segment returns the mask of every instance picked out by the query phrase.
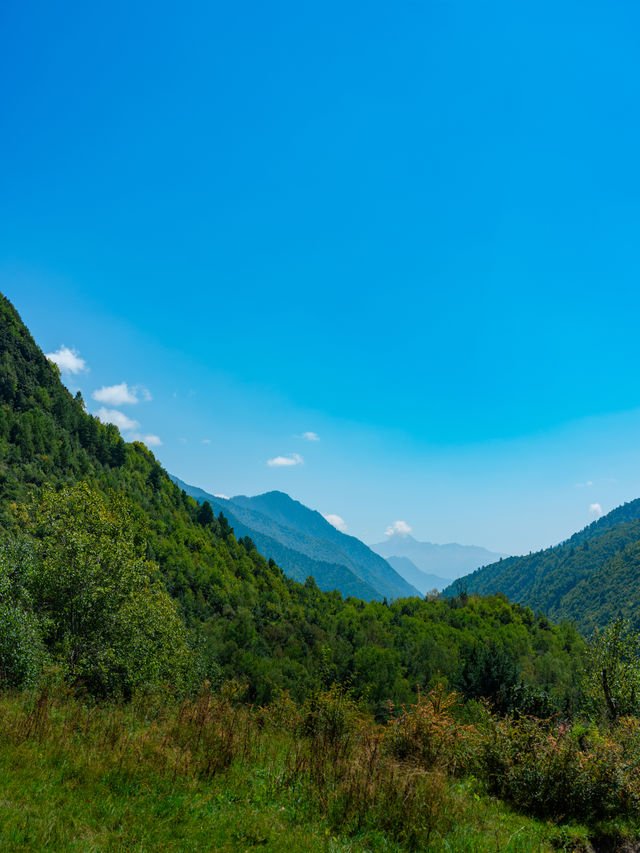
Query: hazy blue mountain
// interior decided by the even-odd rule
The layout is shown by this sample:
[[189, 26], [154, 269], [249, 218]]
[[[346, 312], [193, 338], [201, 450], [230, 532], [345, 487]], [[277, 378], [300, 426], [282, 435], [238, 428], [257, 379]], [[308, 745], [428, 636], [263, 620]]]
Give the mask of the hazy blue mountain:
[[399, 557], [394, 556], [386, 558], [387, 562], [406, 580], [418, 589], [423, 595], [436, 589], [440, 591], [451, 583], [450, 579], [441, 577], [433, 574], [423, 572], [407, 557]]
[[434, 574], [449, 581], [457, 579], [479, 567], [496, 561], [507, 555], [489, 551], [479, 546], [467, 546], [454, 543], [440, 545], [427, 542], [420, 542], [410, 535], [395, 534], [383, 542], [371, 545], [371, 549], [385, 558], [394, 557], [406, 557], [420, 570], [428, 574]]
[[631, 620], [635, 627], [640, 627], [640, 498], [619, 507], [558, 545], [523, 557], [511, 557], [481, 568], [444, 590], [444, 595], [455, 595], [461, 585], [466, 592], [482, 595], [501, 591], [513, 601], [542, 611], [554, 620], [572, 619], [586, 635], [615, 617], [622, 616]]
[[322, 590], [338, 589], [345, 595], [353, 595], [368, 600], [394, 599], [402, 597], [420, 595], [420, 591], [410, 584], [383, 559], [360, 541], [337, 530], [319, 513], [308, 508], [284, 493], [275, 491], [254, 497], [239, 496], [229, 499], [219, 498], [174, 477], [175, 482], [198, 501], [208, 500], [216, 513], [223, 512], [238, 536], [249, 536], [264, 557], [272, 557], [289, 576], [303, 581], [311, 574]]

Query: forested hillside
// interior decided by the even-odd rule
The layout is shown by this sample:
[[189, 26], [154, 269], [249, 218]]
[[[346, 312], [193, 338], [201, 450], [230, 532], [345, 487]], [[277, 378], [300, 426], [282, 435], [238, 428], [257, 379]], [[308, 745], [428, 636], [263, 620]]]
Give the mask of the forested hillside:
[[585, 634], [619, 616], [629, 619], [633, 625], [640, 626], [640, 498], [619, 507], [557, 546], [522, 557], [512, 557], [479, 569], [449, 587], [444, 595], [456, 595], [461, 588], [472, 594], [504, 593], [509, 599], [545, 612], [553, 620], [572, 619]]
[[[638, 722], [640, 674], [636, 655], [640, 638], [619, 620], [588, 646], [571, 623], [553, 625], [546, 617], [501, 595], [371, 601], [320, 590], [311, 577], [299, 584], [259, 554], [249, 536], [236, 537], [227, 518], [181, 491], [142, 443], [125, 444], [116, 430], [87, 415], [80, 397], [71, 397], [7, 300], [0, 299], [0, 780], [0, 843], [8, 849], [96, 847], [107, 849], [284, 849], [417, 850], [585, 850], [581, 838], [624, 843], [637, 835], [640, 817]], [[594, 554], [630, 555], [636, 522], [585, 531], [572, 547]]]
[[[78, 542], [99, 543], [104, 532], [92, 530], [88, 515], [73, 511], [79, 500], [75, 484], [81, 481], [106, 524], [125, 532], [132, 560], [146, 559], [149, 583], [161, 583], [178, 606], [178, 613], [185, 623], [198, 677], [246, 679], [252, 697], [264, 702], [282, 688], [301, 698], [320, 683], [347, 682], [374, 707], [385, 700], [404, 701], [441, 677], [470, 696], [486, 694], [508, 704], [520, 690], [529, 693], [532, 700], [564, 704], [573, 702], [581, 640], [569, 626], [556, 628], [530, 610], [511, 605], [501, 598], [442, 601], [400, 600], [392, 604], [343, 598], [339, 592], [322, 593], [312, 579], [300, 584], [284, 576], [273, 560], [265, 561], [248, 538], [237, 540], [224, 517], [216, 518], [207, 504], [200, 506], [173, 483], [149, 450], [139, 443], [125, 444], [114, 426], [104, 426], [85, 412], [81, 398], [73, 398], [61, 383], [57, 368], [46, 360], [8, 300], [0, 299], [0, 432], [2, 491], [0, 510], [6, 545], [2, 565], [11, 583], [4, 595], [36, 621], [53, 618], [48, 599], [38, 591], [52, 564], [70, 544], [61, 534], [59, 550], [49, 555], [46, 533], [36, 522], [45, 511], [68, 524]], [[54, 657], [76, 640], [58, 627], [57, 632], [41, 629], [46, 651]], [[34, 551], [35, 568], [18, 584], [24, 549]], [[124, 496], [126, 506], [121, 520], [118, 495]], [[48, 607], [46, 614], [38, 613], [38, 600]], [[112, 624], [110, 637], [121, 637]], [[71, 596], [69, 607], [79, 606]]]
[[222, 512], [232, 523], [237, 534], [250, 537], [264, 556], [274, 559], [289, 576], [302, 582], [311, 574], [322, 590], [338, 589], [345, 595], [352, 595], [369, 600], [395, 599], [420, 594], [418, 590], [383, 559], [355, 537], [346, 535], [335, 528], [318, 512], [310, 509], [284, 493], [275, 491], [253, 497], [239, 496], [228, 499], [217, 497], [173, 477], [176, 483], [199, 502], [208, 501], [217, 513]]

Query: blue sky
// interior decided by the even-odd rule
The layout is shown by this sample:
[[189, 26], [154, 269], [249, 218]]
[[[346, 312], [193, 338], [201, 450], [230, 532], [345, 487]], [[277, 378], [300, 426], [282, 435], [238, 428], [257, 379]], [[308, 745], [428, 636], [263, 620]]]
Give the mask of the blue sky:
[[[640, 496], [639, 290], [640, 11], [635, 3], [418, 3], [43, 3], [9, 0], [0, 11], [0, 289], [14, 302], [45, 352], [67, 345], [84, 359], [90, 371], [66, 376], [96, 413], [95, 390], [120, 384], [148, 390], [153, 400], [110, 406], [140, 425], [129, 433], [159, 437], [155, 451], [169, 471], [215, 492], [232, 495], [281, 488], [314, 508], [343, 517], [350, 533], [378, 542], [391, 522], [405, 519], [419, 539], [480, 544], [517, 553], [557, 541], [619, 503]], [[267, 465], [278, 456], [303, 460], [297, 465]]]

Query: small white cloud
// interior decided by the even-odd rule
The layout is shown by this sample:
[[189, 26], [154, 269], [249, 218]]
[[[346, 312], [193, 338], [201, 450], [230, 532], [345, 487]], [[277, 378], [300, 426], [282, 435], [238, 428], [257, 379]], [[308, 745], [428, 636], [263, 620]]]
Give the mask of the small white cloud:
[[159, 436], [151, 434], [142, 436], [142, 440], [147, 446], [151, 447], [155, 447], [162, 446], [162, 442]]
[[412, 528], [404, 521], [398, 520], [388, 527], [385, 532], [385, 535], [389, 537], [396, 535], [401, 536], [408, 536], [412, 532]]
[[323, 517], [333, 526], [341, 532], [346, 532], [347, 526], [343, 518], [336, 514], [323, 514]]
[[590, 487], [594, 485], [593, 481], [589, 480], [584, 482], [578, 483], [576, 485], [577, 488], [583, 488]]
[[184, 437], [180, 437], [179, 439], [180, 443], [185, 444], [187, 443], [187, 439]]
[[138, 432], [133, 432], [128, 434], [127, 439], [130, 441], [141, 441], [149, 447], [153, 447], [162, 446], [163, 443], [159, 436], [151, 434], [144, 435]]
[[141, 393], [142, 399], [146, 402], [150, 402], [153, 398], [151, 392], [146, 388], [138, 385], [137, 389]]
[[230, 500], [229, 496], [222, 494], [214, 494], [214, 497], [226, 500]]
[[130, 418], [120, 411], [113, 409], [108, 409], [105, 407], [101, 407], [96, 414], [101, 422], [107, 424], [113, 424], [123, 431], [129, 431], [138, 429], [140, 425], [138, 422]]
[[125, 404], [134, 404], [138, 403], [138, 398], [134, 390], [129, 388], [126, 382], [121, 382], [123, 383], [111, 386], [105, 386], [96, 390], [91, 394], [94, 400], [110, 405], [117, 406]]
[[299, 454], [295, 453], [288, 456], [278, 456], [268, 460], [267, 465], [271, 467], [289, 467], [303, 464], [303, 459]]
[[589, 513], [596, 519], [600, 518], [604, 514], [600, 503], [592, 503], [589, 507]]
[[320, 441], [319, 437], [317, 433], [311, 431], [307, 431], [307, 432], [302, 433], [302, 438], [309, 441]]
[[211, 444], [211, 439], [204, 439], [203, 438], [202, 443], [206, 445]]
[[56, 364], [63, 373], [77, 374], [88, 371], [86, 363], [79, 355], [75, 349], [70, 349], [63, 345], [55, 352], [46, 354], [46, 358]]

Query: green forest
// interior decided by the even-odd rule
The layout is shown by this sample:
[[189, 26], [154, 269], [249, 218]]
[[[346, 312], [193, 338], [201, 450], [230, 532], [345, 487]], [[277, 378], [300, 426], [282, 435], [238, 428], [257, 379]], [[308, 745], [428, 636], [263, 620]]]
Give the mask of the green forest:
[[[498, 589], [511, 599], [542, 611], [554, 620], [571, 619], [586, 636], [615, 618], [629, 619], [634, 628], [640, 627], [640, 498], [619, 507], [555, 547], [522, 557], [511, 557], [479, 569], [461, 582], [468, 593], [487, 595]], [[444, 595], [457, 595], [459, 584], [454, 584], [444, 591]]]
[[[320, 589], [312, 577], [297, 583], [259, 554], [249, 536], [236, 538], [227, 518], [182, 492], [142, 442], [125, 443], [116, 429], [87, 414], [80, 395], [72, 397], [6, 298], [0, 306], [0, 845], [3, 849], [122, 850], [126, 849], [473, 850], [612, 850], [640, 833], [640, 645], [629, 573], [635, 569], [640, 538], [635, 502], [550, 552], [500, 563], [500, 583], [483, 583], [487, 568], [448, 595], [367, 602]], [[517, 580], [518, 572], [537, 579], [533, 592]]]

